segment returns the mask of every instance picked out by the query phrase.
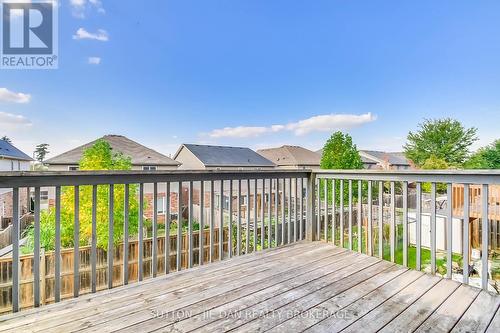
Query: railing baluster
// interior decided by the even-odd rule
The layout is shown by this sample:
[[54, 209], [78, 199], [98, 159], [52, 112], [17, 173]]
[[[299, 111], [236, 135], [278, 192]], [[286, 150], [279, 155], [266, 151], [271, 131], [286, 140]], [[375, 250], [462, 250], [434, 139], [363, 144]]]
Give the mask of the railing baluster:
[[182, 185], [182, 181], [178, 181], [178, 212], [177, 225], [176, 258], [176, 270], [179, 271], [182, 269], [182, 224], [183, 226], [182, 219], [183, 219], [182, 212], [182, 207], [183, 203], [182, 198], [183, 190]]
[[447, 210], [446, 237], [447, 259], [447, 278], [452, 279], [452, 251], [453, 229], [453, 199], [452, 197], [453, 187], [452, 183], [447, 183]]
[[288, 180], [288, 217], [287, 232], [287, 244], [291, 243], [291, 239], [292, 221], [292, 188], [291, 183], [292, 181], [290, 177]]
[[416, 198], [416, 269], [421, 271], [421, 244], [422, 222], [422, 192], [421, 183], [417, 181], [416, 188], [416, 193], [417, 191]]
[[[34, 200], [34, 241], [33, 264], [33, 293], [34, 307], [40, 307], [40, 187], [35, 187]], [[45, 275], [41, 278], [45, 279]], [[28, 197], [29, 195], [29, 188], [28, 190]]]
[[245, 254], [249, 253], [250, 233], [250, 213], [251, 215], [250, 208], [250, 179], [246, 179], [246, 199], [247, 197], [246, 203], [247, 201], [245, 213], [246, 221], [246, 228], [245, 247]]
[[261, 249], [263, 250], [265, 247], [265, 179], [262, 179], [262, 183], [261, 200], [260, 199], [261, 205]]
[[342, 178], [340, 181], [340, 205], [339, 209], [340, 219], [340, 234], [339, 245], [340, 247], [344, 247], [344, 198], [344, 181]]
[[229, 216], [228, 237], [228, 254], [229, 258], [232, 258], [233, 254], [233, 238], [232, 236], [233, 230], [232, 226], [233, 222], [233, 180], [229, 180]]
[[275, 197], [274, 195], [275, 203], [275, 234], [274, 232], [275, 246], [277, 247], [280, 245], [279, 240], [279, 181], [278, 177], [275, 181], [276, 186], [275, 187]]
[[73, 237], [74, 245], [74, 261], [73, 280], [74, 286], [73, 293], [75, 298], [79, 296], [79, 187], [74, 185], [74, 233]]
[[408, 267], [408, 182], [405, 181], [401, 184], [403, 185], [402, 192], [403, 190], [402, 196], [403, 194], [403, 231], [403, 266]]
[[257, 252], [258, 238], [258, 218], [257, 197], [257, 188], [258, 184], [257, 183], [257, 179], [254, 179], [253, 196], [253, 214], [254, 218], [253, 227], [253, 252]]
[[13, 312], [18, 312], [20, 309], [20, 299], [19, 295], [20, 287], [20, 268], [19, 247], [20, 225], [19, 198], [19, 188], [13, 188], [12, 203], [13, 216], [12, 221], [12, 288], [12, 304]]
[[238, 179], [238, 190], [237, 199], [238, 203], [237, 208], [237, 255], [240, 256], [241, 254], [241, 249], [242, 245], [241, 238], [241, 199], [241, 183], [242, 185], [241, 179]]
[[300, 194], [299, 192], [300, 200], [300, 221], [299, 225], [300, 225], [299, 235], [299, 239], [302, 240], [304, 239], [304, 234], [303, 236], [304, 228], [304, 178], [301, 177], [300, 180]]
[[285, 239], [286, 241], [286, 217], [285, 213], [286, 197], [286, 178], [282, 178], [282, 198], [281, 202], [282, 214], [281, 235], [281, 244], [284, 245], [286, 244]]
[[358, 182], [358, 204], [357, 225], [357, 230], [358, 252], [362, 254], [362, 237], [363, 233], [362, 226], [362, 182], [360, 179]]
[[298, 206], [297, 208], [299, 198], [298, 194], [299, 180], [298, 178], [294, 178], [295, 180], [295, 199], [293, 202], [294, 219], [293, 224], [293, 241], [296, 242], [297, 240], [297, 222], [299, 221], [298, 216]]
[[336, 180], [334, 179], [333, 178], [331, 182], [332, 184], [332, 244], [336, 245], [335, 244], [336, 228], [336, 210], [337, 212], [336, 205]]
[[326, 177], [324, 180], [323, 178], [324, 188], [324, 211], [325, 209], [324, 216], [324, 224], [323, 222], [324, 228], [324, 238], [325, 242], [328, 242], [328, 207], [328, 180]]
[[353, 246], [353, 235], [352, 231], [353, 225], [353, 209], [352, 196], [353, 196], [352, 189], [352, 180], [348, 180], [348, 214], [349, 232], [348, 236], [349, 246], [349, 250], [352, 250]]
[[271, 212], [272, 210], [272, 183], [272, 179], [269, 179], [268, 196], [268, 201], [267, 199], [268, 207], [268, 214], [267, 212], [268, 218], [268, 227], [267, 232], [268, 248], [272, 248], [272, 222], [271, 224], [272, 216]]
[[368, 182], [368, 191], [367, 208], [368, 210], [367, 221], [367, 254], [370, 256], [374, 255], [373, 254], [373, 247], [372, 243], [373, 239], [372, 231], [373, 225], [372, 207], [373, 203], [372, 192], [372, 182], [370, 179]]
[[482, 199], [482, 245], [481, 258], [482, 264], [481, 285], [483, 290], [488, 290], [488, 257], [489, 241], [490, 233], [488, 215], [489, 201], [488, 203], [489, 195], [489, 188], [487, 184], [482, 184], [482, 191], [481, 195]]
[[220, 199], [219, 214], [220, 212], [219, 221], [219, 261], [223, 260], [223, 250], [224, 236], [223, 238], [224, 232], [223, 234], [224, 228], [224, 180], [220, 179]]
[[128, 284], [128, 274], [129, 248], [128, 250], [129, 244], [129, 184], [125, 184], [124, 191], [124, 225], [123, 248], [123, 284], [126, 285]]
[[378, 246], [379, 258], [383, 259], [383, 221], [384, 213], [383, 215], [384, 203], [383, 199], [384, 187], [384, 183], [381, 181], [379, 181], [378, 202]]
[[200, 206], [199, 225], [199, 252], [198, 250], [199, 264], [200, 266], [204, 264], [204, 231], [205, 227], [204, 218], [204, 208], [205, 203], [204, 196], [205, 196], [204, 181], [200, 181], [200, 198], [199, 202]]
[[152, 249], [152, 276], [155, 277], [157, 276], [158, 251], [158, 184], [155, 182], [153, 185], [153, 226]]
[[138, 246], [137, 244], [138, 250], [138, 281], [143, 281], [143, 245], [144, 213], [144, 184], [140, 182], [139, 187], [139, 210], [138, 215], [139, 213], [138, 220]]
[[469, 282], [469, 232], [470, 214], [469, 209], [470, 205], [469, 188], [469, 184], [464, 184], [464, 206], [463, 235], [463, 283], [468, 284]]
[[306, 190], [306, 216], [307, 214], [306, 223], [306, 240], [311, 241], [320, 240], [317, 237], [317, 232], [314, 228], [318, 225], [315, 222], [315, 216], [316, 212], [315, 207], [315, 188], [314, 188], [317, 183], [316, 173], [311, 173], [307, 179]]
[[97, 189], [98, 191], [97, 185], [93, 185], [92, 190], [92, 224], [91, 247], [91, 254], [90, 258], [91, 264], [91, 290], [94, 294], [97, 290]]
[[55, 302], [59, 302], [61, 293], [61, 187], [56, 185], [55, 192], [55, 275], [54, 279], [55, 287], [54, 295], [55, 299]]
[[108, 216], [108, 242], [107, 261], [107, 265], [108, 265], [107, 269], [108, 289], [111, 289], [113, 286], [113, 250], [114, 228], [114, 185], [110, 183], [109, 187]]
[[317, 232], [316, 236], [316, 240], [320, 240], [321, 238], [321, 192], [320, 190], [321, 180], [320, 178], [316, 178], [316, 186], [317, 204], [316, 202], [317, 212], [316, 231]]
[[396, 224], [395, 201], [395, 182], [391, 180], [390, 185], [390, 197], [391, 195], [390, 204], [390, 258], [391, 262], [395, 262], [396, 237]]
[[210, 253], [209, 258], [210, 256], [210, 262], [214, 262], [214, 255], [215, 251], [214, 246], [214, 238], [215, 216], [215, 199], [214, 188], [215, 184], [213, 180], [211, 181], [210, 192], [210, 227], [209, 231], [210, 245], [209, 249]]
[[188, 268], [192, 268], [193, 266], [193, 181], [189, 182], [188, 204]]
[[166, 182], [166, 194], [165, 192], [166, 199], [166, 205], [165, 214], [166, 212], [165, 221], [165, 250], [164, 248], [165, 256], [165, 274], [168, 274], [170, 271], [170, 241], [171, 219], [171, 204], [170, 199], [171, 195], [170, 193], [171, 191], [170, 182]]
[[432, 181], [431, 186], [431, 220], [430, 230], [431, 260], [431, 273], [435, 275], [436, 269], [436, 183]]

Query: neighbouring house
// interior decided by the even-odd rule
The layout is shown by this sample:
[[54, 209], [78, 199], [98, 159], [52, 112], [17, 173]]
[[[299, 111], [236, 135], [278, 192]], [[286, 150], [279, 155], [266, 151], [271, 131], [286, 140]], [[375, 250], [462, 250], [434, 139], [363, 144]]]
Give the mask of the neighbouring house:
[[[10, 143], [4, 140], [0, 140], [0, 172], [21, 171], [30, 171], [30, 165], [33, 159]], [[4, 229], [10, 224], [10, 220], [12, 217], [12, 189], [0, 189], [0, 229]], [[21, 214], [24, 214], [28, 212], [29, 208], [26, 191], [25, 189], [21, 189], [19, 194], [20, 200], [20, 206]]]
[[372, 169], [395, 170], [408, 170], [413, 168], [413, 167], [409, 160], [405, 156], [403, 152], [389, 152], [366, 150], [360, 150], [359, 153], [362, 159], [365, 169]]
[[30, 170], [30, 164], [33, 160], [32, 158], [14, 146], [6, 140], [0, 140], [0, 171], [26, 171]]
[[[152, 149], [121, 135], [106, 135], [101, 138], [110, 144], [113, 151], [122, 153], [131, 158], [132, 166], [132, 170], [156, 171], [167, 170], [175, 170], [179, 167], [180, 163]], [[49, 171], [71, 171], [78, 170], [79, 161], [81, 160], [84, 150], [95, 144], [97, 140], [95, 140], [75, 148], [45, 161]], [[144, 193], [145, 201], [149, 203], [145, 212], [146, 218], [152, 218], [153, 214], [153, 188], [152, 184], [145, 184], [144, 189]], [[160, 184], [158, 191], [158, 212], [159, 220], [163, 221], [166, 204], [165, 192]], [[54, 198], [53, 189], [47, 189], [43, 188], [41, 193], [44, 200], [41, 201], [42, 208], [49, 204], [49, 200]], [[171, 193], [171, 207], [177, 207], [177, 196]]]
[[299, 146], [285, 145], [280, 147], [257, 150], [257, 153], [276, 164], [277, 167], [283, 169], [316, 169], [320, 167], [321, 155], [315, 152]]
[[174, 160], [181, 163], [179, 169], [192, 170], [256, 170], [273, 169], [277, 166], [272, 162], [249, 148], [241, 147], [219, 146], [191, 144], [182, 144], [174, 156]]
[[[120, 152], [131, 158], [133, 170], [174, 170], [178, 168], [180, 163], [152, 149], [138, 143], [124, 136], [118, 135], [106, 135], [101, 138], [110, 144], [113, 151]], [[51, 158], [44, 162], [48, 167], [48, 171], [65, 171], [78, 170], [79, 161], [81, 160], [84, 150], [95, 144], [97, 140], [88, 143]]]

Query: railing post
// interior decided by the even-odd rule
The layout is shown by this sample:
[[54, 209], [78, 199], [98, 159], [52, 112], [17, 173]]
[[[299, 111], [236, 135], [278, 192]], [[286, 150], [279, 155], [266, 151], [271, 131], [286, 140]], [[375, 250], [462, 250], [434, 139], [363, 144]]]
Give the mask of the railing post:
[[307, 212], [306, 219], [306, 241], [314, 241], [318, 240], [317, 237], [317, 229], [316, 231], [317, 226], [315, 216], [315, 191], [314, 187], [316, 182], [316, 174], [312, 172], [307, 179], [306, 208]]

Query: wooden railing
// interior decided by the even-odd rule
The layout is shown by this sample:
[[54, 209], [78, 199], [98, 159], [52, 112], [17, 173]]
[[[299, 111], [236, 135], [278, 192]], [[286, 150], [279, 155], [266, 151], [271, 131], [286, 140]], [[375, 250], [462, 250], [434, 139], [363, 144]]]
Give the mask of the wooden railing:
[[[58, 302], [62, 299], [121, 285], [196, 266], [298, 241], [305, 238], [305, 196], [310, 170], [271, 170], [267, 171], [176, 171], [162, 172], [158, 171], [100, 172], [78, 171], [70, 172], [16, 172], [0, 173], [0, 188], [11, 188], [13, 193], [13, 207], [12, 256], [3, 260], [6, 269], [0, 285], [7, 300], [2, 303], [15, 312], [24, 307], [37, 307], [49, 302]], [[32, 236], [33, 253], [27, 256], [21, 256], [19, 221], [20, 208], [19, 197], [20, 188], [34, 188], [34, 219]], [[41, 188], [50, 189], [54, 194], [54, 251], [42, 253], [41, 240], [41, 222], [42, 214], [40, 202]], [[61, 233], [62, 209], [68, 206], [61, 207], [65, 189], [72, 191], [72, 226], [74, 231], [71, 249], [63, 249], [61, 245]], [[104, 186], [106, 190], [106, 219], [108, 244], [104, 248], [98, 247], [97, 240], [98, 217], [102, 224], [102, 211], [98, 212], [99, 190]], [[170, 198], [170, 193], [177, 192], [177, 205], [168, 200], [165, 209], [164, 230], [176, 229], [174, 237], [169, 232], [159, 235], [158, 197], [159, 186], [165, 189], [164, 197]], [[123, 195], [123, 236], [120, 243], [116, 244], [114, 223], [117, 218], [115, 207], [115, 190], [119, 185]], [[92, 215], [90, 246], [80, 246], [80, 233], [83, 210]], [[131, 235], [129, 226], [131, 201], [132, 196], [138, 200], [138, 231]], [[152, 197], [153, 215], [150, 221], [145, 221], [146, 197]], [[151, 235], [147, 239], [144, 233], [146, 222], [151, 223]], [[195, 209], [194, 205], [205, 208], [207, 191], [210, 209]], [[172, 219], [175, 215], [180, 221], [187, 222], [187, 229]], [[194, 231], [195, 221], [199, 227], [199, 231]], [[171, 249], [167, 256], [163, 248]], [[178, 207], [176, 213], [170, 206]], [[230, 197], [228, 206], [225, 199]], [[249, 213], [243, 215], [244, 208]]]
[[[489, 279], [492, 266], [490, 262], [498, 256], [497, 239], [498, 235], [497, 222], [491, 223], [493, 202], [497, 196], [495, 191], [500, 183], [500, 171], [411, 171], [391, 172], [363, 170], [328, 171], [322, 170], [314, 173], [316, 188], [316, 204], [320, 209], [315, 222], [315, 237], [361, 252], [365, 249], [367, 254], [372, 255], [420, 270], [427, 269], [434, 274], [440, 274], [450, 278], [457, 274], [462, 276], [462, 282], [468, 283], [474, 267], [471, 253], [475, 250], [482, 255], [478, 263], [480, 284], [483, 289], [489, 289], [489, 282], [495, 286], [497, 282]], [[474, 217], [481, 233], [479, 247], [474, 249], [471, 245], [472, 236], [470, 222]], [[424, 206], [423, 193], [428, 192], [428, 203]], [[384, 198], [390, 196], [389, 205], [384, 207]], [[416, 209], [409, 209], [409, 197], [416, 200], [410, 204]], [[401, 205], [397, 206], [397, 197], [403, 200]], [[362, 212], [353, 219], [353, 211]], [[344, 214], [337, 213], [348, 211], [347, 220]], [[461, 246], [456, 250], [456, 242]], [[457, 189], [463, 188], [461, 194]], [[471, 196], [471, 189], [475, 194]]]
[[[13, 188], [13, 213], [12, 256], [0, 260], [10, 262], [10, 273], [0, 281], [3, 295], [9, 299], [3, 304], [15, 312], [25, 307], [40, 305], [106, 289], [192, 267], [302, 240], [314, 241], [321, 240], [417, 269], [451, 278], [458, 274], [464, 283], [469, 283], [476, 252], [482, 253], [477, 274], [484, 289], [494, 282], [489, 276], [496, 244], [497, 233], [488, 219], [491, 206], [490, 189], [500, 184], [500, 172], [479, 171], [400, 171], [344, 170], [275, 170], [260, 171], [167, 171], [91, 172], [85, 171], [63, 172], [18, 172], [0, 173], [0, 188]], [[19, 190], [28, 187], [34, 188], [33, 254], [21, 256], [19, 225]], [[54, 194], [54, 251], [42, 253], [40, 188], [50, 188]], [[471, 188], [480, 188], [478, 217], [481, 235], [478, 249], [472, 247], [470, 224], [462, 222], [471, 220], [471, 200], [463, 200], [462, 214], [457, 215], [453, 193], [456, 186], [463, 186], [463, 198], [470, 198]], [[62, 190], [70, 188], [75, 197], [69, 204], [75, 213], [70, 222], [74, 228], [71, 249], [61, 248], [61, 204]], [[97, 193], [103, 186], [107, 189], [106, 209], [107, 245], [97, 246], [98, 215], [97, 208], [102, 199]], [[118, 216], [115, 210], [115, 191], [123, 191], [123, 212], [119, 212], [123, 227], [123, 238], [116, 244], [114, 223]], [[88, 246], [80, 246], [80, 223], [85, 210], [92, 216], [91, 235]], [[131, 198], [137, 201], [138, 229], [131, 234], [129, 226]], [[164, 218], [159, 218], [158, 199], [161, 186], [161, 196], [167, 197]], [[145, 219], [145, 210], [153, 207], [151, 221]], [[186, 222], [186, 228], [176, 221], [172, 217]], [[175, 194], [176, 203], [171, 202], [171, 192]], [[145, 225], [150, 225], [150, 230], [145, 234]], [[175, 233], [159, 231], [173, 229]]]

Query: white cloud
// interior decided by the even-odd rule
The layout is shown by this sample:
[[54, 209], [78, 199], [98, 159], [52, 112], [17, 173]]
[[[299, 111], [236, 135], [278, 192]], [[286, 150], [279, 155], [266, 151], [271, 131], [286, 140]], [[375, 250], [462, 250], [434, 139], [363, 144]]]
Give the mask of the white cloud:
[[84, 19], [88, 13], [95, 9], [99, 14], [105, 14], [105, 9], [103, 8], [102, 1], [98, 0], [69, 0], [72, 11], [73, 16], [77, 18]]
[[88, 64], [95, 65], [99, 65], [101, 62], [101, 58], [99, 57], [89, 57], [88, 60]]
[[6, 88], [0, 88], [0, 102], [23, 103], [21, 104], [28, 103], [29, 103], [31, 99], [31, 95], [22, 93], [16, 93], [11, 91]]
[[105, 42], [109, 40], [109, 36], [107, 32], [106, 31], [102, 29], [98, 29], [96, 33], [91, 33], [87, 31], [83, 28], [79, 28], [76, 33], [77, 34], [73, 35], [73, 39], [77, 40], [88, 39], [101, 41]]
[[0, 111], [0, 129], [3, 130], [8, 131], [16, 129], [23, 127], [27, 127], [32, 125], [32, 122], [27, 118], [21, 115], [17, 115]]
[[354, 128], [376, 120], [376, 116], [369, 113], [359, 115], [349, 114], [334, 114], [320, 115], [288, 124], [279, 124], [266, 127], [262, 126], [251, 127], [247, 126], [229, 127], [214, 130], [208, 134], [212, 138], [242, 138], [257, 137], [264, 134], [270, 133], [274, 133], [286, 130], [291, 131], [298, 136], [304, 135], [313, 132], [330, 132], [336, 130], [344, 130]]

